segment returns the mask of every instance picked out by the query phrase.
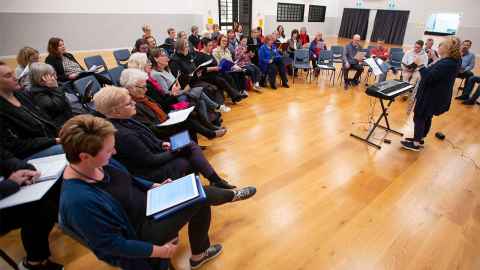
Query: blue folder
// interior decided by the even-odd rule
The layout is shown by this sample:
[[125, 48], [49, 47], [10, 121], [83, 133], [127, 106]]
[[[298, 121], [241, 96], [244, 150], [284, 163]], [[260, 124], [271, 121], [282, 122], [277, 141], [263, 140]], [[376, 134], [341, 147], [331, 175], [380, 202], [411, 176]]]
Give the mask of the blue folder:
[[198, 189], [198, 193], [199, 195], [197, 197], [185, 202], [170, 208], [162, 211], [156, 214], [152, 215], [153, 219], [157, 220], [165, 218], [173, 214], [194, 204], [202, 202], [206, 200], [206, 195], [204, 189], [198, 176], [195, 176], [196, 184]]
[[191, 139], [187, 130], [182, 132], [178, 133], [170, 137], [171, 150], [174, 151], [176, 151], [190, 144], [191, 143]]

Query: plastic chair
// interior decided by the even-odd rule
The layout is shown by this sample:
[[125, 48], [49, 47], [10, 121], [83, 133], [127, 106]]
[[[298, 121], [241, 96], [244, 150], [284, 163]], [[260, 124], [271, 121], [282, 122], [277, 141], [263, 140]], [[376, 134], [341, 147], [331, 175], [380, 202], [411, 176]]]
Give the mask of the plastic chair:
[[123, 66], [121, 67], [127, 68], [127, 62], [130, 56], [131, 55], [129, 50], [127, 49], [121, 49], [119, 50], [115, 50], [113, 53], [115, 59], [118, 66]]
[[319, 71], [325, 70], [331, 73], [330, 78], [330, 82], [331, 80], [334, 87], [335, 83], [336, 69], [334, 65], [334, 61], [333, 52], [330, 50], [322, 50], [317, 61], [317, 68], [321, 70]]
[[401, 52], [403, 53], [403, 48], [399, 47], [392, 47], [394, 48], [390, 48], [390, 54]]
[[120, 86], [120, 78], [121, 74], [125, 68], [122, 66], [118, 66], [114, 68], [109, 70], [110, 77], [111, 77], [113, 85]]
[[333, 61], [336, 63], [343, 63], [343, 61], [344, 47], [336, 45], [332, 46], [331, 45], [331, 50], [333, 54]]
[[[311, 79], [311, 72], [313, 68], [310, 63], [310, 51], [307, 49], [300, 49], [294, 51], [294, 56], [292, 66], [292, 72], [294, 75], [294, 70], [297, 69], [303, 69], [307, 70], [307, 77], [310, 76], [310, 81]], [[293, 76], [292, 82], [293, 84], [295, 80], [295, 76]]]
[[84, 58], [84, 61], [88, 69], [89, 69], [94, 66], [102, 67], [104, 68], [99, 68], [99, 69], [100, 72], [93, 71], [105, 77], [111, 81], [112, 79], [108, 71], [108, 68], [105, 62], [101, 56], [99, 55], [95, 55], [93, 56], [92, 56]]

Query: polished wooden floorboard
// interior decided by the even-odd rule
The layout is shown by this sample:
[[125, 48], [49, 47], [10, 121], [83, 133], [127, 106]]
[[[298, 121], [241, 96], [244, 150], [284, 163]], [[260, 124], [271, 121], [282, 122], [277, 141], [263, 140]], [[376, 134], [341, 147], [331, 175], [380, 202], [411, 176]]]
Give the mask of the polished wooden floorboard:
[[[257, 196], [250, 200], [213, 208], [211, 235], [212, 242], [224, 244], [224, 254], [202, 268], [211, 270], [270, 269], [280, 270], [303, 269], [380, 269], [480, 269], [480, 171], [470, 159], [480, 164], [480, 106], [466, 107], [453, 100], [451, 111], [433, 120], [432, 131], [427, 138], [425, 148], [420, 154], [400, 149], [400, 137], [392, 134], [385, 136], [392, 140], [391, 144], [382, 144], [382, 150], [377, 150], [349, 136], [350, 133], [367, 134], [369, 114], [375, 101], [365, 95], [363, 85], [346, 91], [340, 86], [331, 87], [323, 77], [317, 82], [305, 83], [301, 78], [289, 89], [267, 90], [260, 94], [254, 93], [246, 100], [232, 107], [232, 112], [224, 114], [225, 124], [229, 130], [225, 137], [210, 141], [202, 140], [201, 144], [208, 145], [205, 154], [220, 174], [238, 186], [255, 185], [258, 190]], [[66, 269], [113, 269], [99, 261], [86, 249], [56, 229], [51, 235], [53, 259], [65, 264]], [[389, 118], [393, 128], [411, 135], [413, 126], [406, 112], [406, 102], [398, 101], [392, 105]], [[0, 246], [18, 260], [24, 256], [17, 230], [0, 239]], [[182, 230], [181, 246], [173, 261], [177, 269], [188, 269], [189, 250], [185, 230]], [[448, 141], [439, 141], [433, 136], [437, 130], [446, 134]], [[378, 140], [384, 138], [385, 132], [378, 130], [374, 137]], [[380, 109], [377, 103], [373, 114], [378, 115]], [[0, 270], [7, 267], [0, 261]]]

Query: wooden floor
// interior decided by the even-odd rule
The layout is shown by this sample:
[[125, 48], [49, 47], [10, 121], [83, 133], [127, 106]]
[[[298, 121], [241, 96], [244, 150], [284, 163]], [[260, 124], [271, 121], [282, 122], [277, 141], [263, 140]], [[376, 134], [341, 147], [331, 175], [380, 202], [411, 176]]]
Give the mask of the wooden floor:
[[[232, 112], [223, 115], [229, 131], [225, 137], [200, 143], [209, 146], [205, 154], [220, 174], [238, 186], [255, 185], [259, 191], [252, 200], [213, 208], [211, 242], [224, 244], [224, 254], [202, 268], [216, 270], [273, 269], [277, 270], [342, 269], [348, 270], [393, 269], [480, 269], [480, 171], [469, 158], [480, 164], [480, 106], [466, 107], [453, 100], [451, 111], [433, 120], [432, 131], [426, 141], [426, 148], [420, 153], [409, 152], [400, 148], [400, 136], [388, 135], [392, 142], [378, 150], [348, 136], [352, 132], [365, 135], [368, 128], [368, 116], [375, 101], [365, 95], [363, 85], [346, 91], [340, 86], [331, 87], [324, 77], [309, 84], [298, 80], [291, 89], [266, 90], [263, 94], [252, 93], [248, 99], [232, 107]], [[86, 269], [113, 269], [98, 261], [92, 254], [56, 229], [51, 235], [53, 259], [64, 263], [67, 270]], [[391, 126], [411, 136], [413, 126], [406, 113], [406, 103], [399, 101], [393, 104], [390, 116]], [[17, 230], [0, 239], [0, 246], [19, 261], [24, 255]], [[180, 249], [173, 261], [177, 269], [188, 269], [189, 248], [184, 229]], [[445, 133], [449, 141], [439, 141], [433, 135], [437, 130]], [[376, 140], [384, 138], [385, 133], [380, 131], [375, 134]], [[379, 105], [375, 104], [375, 115], [379, 114]], [[0, 269], [7, 269], [1, 261]]]

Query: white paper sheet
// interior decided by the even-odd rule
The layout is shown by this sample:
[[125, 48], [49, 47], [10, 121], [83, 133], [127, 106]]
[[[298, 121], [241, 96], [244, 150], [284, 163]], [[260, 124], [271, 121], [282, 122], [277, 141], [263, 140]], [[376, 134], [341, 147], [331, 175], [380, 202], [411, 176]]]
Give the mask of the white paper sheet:
[[378, 64], [376, 63], [374, 58], [369, 58], [365, 60], [365, 61], [372, 70], [375, 76], [379, 76], [379, 75], [383, 74], [383, 73]]
[[163, 126], [168, 126], [180, 123], [186, 120], [192, 111], [194, 110], [195, 106], [192, 106], [192, 107], [182, 110], [170, 112], [168, 115], [170, 117], [163, 123], [156, 125], [160, 127]]
[[53, 180], [49, 180], [26, 186], [22, 187], [19, 191], [1, 200], [0, 201], [0, 209], [6, 208], [18, 205], [35, 201], [40, 200], [55, 183], [59, 178]]
[[28, 163], [33, 165], [41, 174], [38, 180], [39, 181], [51, 180], [59, 178], [63, 172], [68, 163], [65, 154], [56, 155], [50, 156], [29, 160]]

